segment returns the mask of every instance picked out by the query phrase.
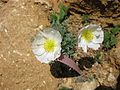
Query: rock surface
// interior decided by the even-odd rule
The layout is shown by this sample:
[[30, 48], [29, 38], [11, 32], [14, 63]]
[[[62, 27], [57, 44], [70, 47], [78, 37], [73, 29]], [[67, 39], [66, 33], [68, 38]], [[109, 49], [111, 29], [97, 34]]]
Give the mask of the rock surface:
[[94, 78], [94, 80], [85, 82], [84, 83], [80, 83], [76, 84], [75, 90], [95, 90], [99, 85], [98, 80], [97, 82]]

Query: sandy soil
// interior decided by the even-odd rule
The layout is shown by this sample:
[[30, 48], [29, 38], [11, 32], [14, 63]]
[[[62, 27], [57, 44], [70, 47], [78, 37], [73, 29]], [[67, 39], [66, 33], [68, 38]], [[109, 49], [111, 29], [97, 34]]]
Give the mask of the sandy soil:
[[10, 1], [4, 5], [5, 6], [0, 9], [0, 90], [56, 90], [56, 88], [58, 84], [58, 80], [53, 77], [50, 72], [50, 68], [49, 65], [42, 64], [38, 61], [36, 59], [31, 50], [31, 42], [32, 38], [36, 33], [39, 26], [43, 25], [43, 27], [48, 26], [49, 24], [46, 13], [42, 10], [40, 8], [38, 5], [34, 4], [34, 2], [32, 1], [23, 0], [23, 1], [20, 0], [17, 2]]

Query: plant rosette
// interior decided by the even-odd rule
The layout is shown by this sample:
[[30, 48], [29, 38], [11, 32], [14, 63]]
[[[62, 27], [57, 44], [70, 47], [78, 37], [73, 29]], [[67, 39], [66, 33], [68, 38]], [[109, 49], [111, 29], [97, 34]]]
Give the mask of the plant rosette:
[[104, 38], [104, 33], [101, 27], [95, 24], [92, 24], [88, 25], [82, 28], [80, 31], [78, 38], [78, 47], [81, 47], [85, 53], [86, 51], [87, 53], [87, 48], [90, 48], [94, 50], [98, 50], [98, 48], [99, 48], [101, 43], [103, 42]]
[[32, 43], [32, 50], [38, 60], [43, 63], [51, 63], [49, 62], [56, 60], [59, 56], [60, 58], [61, 52], [61, 47], [62, 37], [60, 33], [58, 32], [60, 31], [55, 30], [52, 28], [46, 28], [48, 29], [44, 29], [44, 30], [39, 32], [35, 37]]

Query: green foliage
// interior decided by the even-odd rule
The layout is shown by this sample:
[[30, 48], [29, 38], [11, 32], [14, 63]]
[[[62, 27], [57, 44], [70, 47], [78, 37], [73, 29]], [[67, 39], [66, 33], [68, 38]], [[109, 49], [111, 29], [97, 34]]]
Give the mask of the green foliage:
[[50, 15], [50, 19], [52, 23], [52, 26], [56, 26], [60, 24], [65, 18], [66, 17], [68, 12], [68, 8], [62, 4], [59, 5], [60, 11], [59, 13], [54, 12]]
[[99, 63], [101, 63], [103, 57], [103, 53], [101, 52], [97, 52], [94, 58], [95, 61]]
[[57, 13], [53, 12], [50, 16], [50, 20], [51, 20], [53, 26], [58, 25], [60, 24], [59, 15]]
[[62, 4], [59, 5], [60, 10], [59, 17], [59, 21], [62, 22], [65, 18], [66, 17], [68, 12], [68, 8]]
[[82, 17], [83, 23], [88, 23], [90, 16], [88, 14], [84, 14]]
[[113, 28], [109, 30], [111, 31], [108, 31], [104, 32], [104, 43], [103, 43], [105, 48], [107, 49], [111, 49], [114, 45], [115, 47], [115, 45], [117, 41], [116, 42], [116, 37], [115, 37], [120, 31], [120, 27], [115, 27]]
[[64, 29], [65, 30], [62, 30], [60, 31], [63, 36], [63, 39], [61, 47], [62, 45], [62, 53], [70, 57], [73, 57], [75, 52], [75, 47], [77, 42], [77, 38], [69, 32], [68, 31]]
[[116, 26], [116, 27], [111, 29], [111, 34], [112, 32], [114, 36], [115, 35], [119, 33], [120, 31], [120, 26]]

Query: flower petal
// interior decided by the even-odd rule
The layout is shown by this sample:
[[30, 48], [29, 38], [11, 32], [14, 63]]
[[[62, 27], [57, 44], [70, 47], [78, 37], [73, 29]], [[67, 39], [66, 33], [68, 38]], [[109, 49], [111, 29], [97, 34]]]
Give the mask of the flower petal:
[[48, 61], [51, 61], [57, 59], [54, 57], [54, 53], [48, 53], [45, 58], [47, 58]]
[[103, 29], [99, 26], [95, 24], [91, 24], [89, 25], [88, 25], [82, 28], [81, 31], [84, 30], [94, 30], [92, 31], [98, 30], [98, 31]]
[[44, 44], [44, 40], [46, 40], [38, 33], [34, 39], [34, 41], [32, 43], [32, 48], [34, 49], [38, 49], [36, 48], [42, 47], [40, 46]]
[[96, 50], [100, 47], [100, 44], [95, 43], [91, 42], [92, 43], [88, 43], [88, 47], [93, 49]]
[[61, 43], [62, 39], [62, 37], [60, 33], [58, 32], [60, 31], [55, 30], [52, 28], [48, 28], [44, 30], [43, 29], [43, 33], [47, 36], [46, 37], [57, 40], [57, 41]]
[[90, 26], [86, 29], [93, 30], [101, 30], [101, 27], [95, 24], [91, 24], [87, 26]]
[[45, 51], [43, 47], [38, 47], [40, 48], [36, 48], [32, 50], [35, 55], [40, 55], [44, 53]]
[[42, 55], [36, 55], [37, 60], [38, 60], [42, 63], [46, 63], [47, 64], [52, 61], [55, 60], [54, 55], [53, 53], [45, 53], [47, 52], [43, 53]]
[[54, 54], [55, 59], [58, 59], [56, 58], [60, 57], [61, 53], [61, 48], [62, 47], [58, 46], [55, 51]]
[[95, 31], [93, 32], [94, 36], [93, 42], [96, 43], [102, 43], [104, 39], [104, 33], [101, 29], [101, 31]]
[[47, 54], [48, 53], [44, 53], [41, 55], [36, 55], [37, 60], [38, 60], [42, 63], [48, 63], [50, 62], [46, 59], [48, 58], [45, 58]]
[[82, 47], [82, 48], [84, 52], [87, 52], [87, 43], [82, 37], [79, 43], [78, 41], [78, 47]]

